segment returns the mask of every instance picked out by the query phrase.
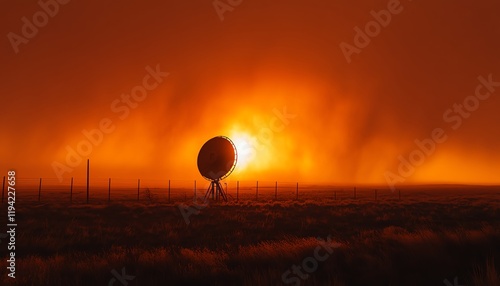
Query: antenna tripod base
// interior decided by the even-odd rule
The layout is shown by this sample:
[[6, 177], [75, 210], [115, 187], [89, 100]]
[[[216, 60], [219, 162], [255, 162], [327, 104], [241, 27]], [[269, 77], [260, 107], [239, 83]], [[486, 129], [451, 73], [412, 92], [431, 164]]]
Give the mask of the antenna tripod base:
[[218, 201], [223, 199], [226, 203], [227, 201], [227, 196], [219, 180], [212, 180], [204, 197], [205, 199], [206, 200], [212, 198], [210, 199]]

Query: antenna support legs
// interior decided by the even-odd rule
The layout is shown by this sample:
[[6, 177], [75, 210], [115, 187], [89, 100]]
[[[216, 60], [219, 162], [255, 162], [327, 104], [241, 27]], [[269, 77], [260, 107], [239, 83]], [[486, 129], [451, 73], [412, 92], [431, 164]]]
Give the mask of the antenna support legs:
[[227, 202], [227, 197], [225, 191], [222, 186], [219, 180], [212, 180], [209, 186], [205, 195], [205, 200], [208, 199], [217, 200], [215, 201], [223, 200]]

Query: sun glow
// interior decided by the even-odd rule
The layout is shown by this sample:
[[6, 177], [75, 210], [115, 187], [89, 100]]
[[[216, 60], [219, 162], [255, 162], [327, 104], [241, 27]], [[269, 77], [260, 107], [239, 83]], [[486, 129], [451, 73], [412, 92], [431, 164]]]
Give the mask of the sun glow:
[[237, 163], [235, 169], [236, 171], [240, 171], [244, 170], [255, 157], [255, 153], [251, 143], [251, 136], [245, 133], [236, 133], [229, 137], [233, 142], [236, 148], [237, 152]]

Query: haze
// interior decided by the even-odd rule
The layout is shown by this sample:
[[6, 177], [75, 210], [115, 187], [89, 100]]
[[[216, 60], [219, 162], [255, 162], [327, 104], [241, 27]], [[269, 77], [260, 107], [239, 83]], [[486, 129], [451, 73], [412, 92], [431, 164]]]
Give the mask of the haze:
[[[434, 128], [442, 128], [447, 136], [404, 183], [499, 183], [500, 147], [500, 87], [484, 100], [454, 129], [457, 119], [447, 122], [442, 115], [476, 91], [481, 76], [500, 83], [500, 26], [498, 1], [401, 1], [402, 10], [358, 53], [351, 54], [349, 63], [340, 47], [342, 41], [354, 46], [355, 26], [362, 28], [374, 17], [369, 11], [387, 9], [388, 1], [289, 1], [244, 1], [220, 18], [211, 1], [153, 1], [131, 2], [72, 1], [59, 7], [59, 11], [28, 43], [19, 45], [17, 54], [6, 35], [1, 46], [2, 62], [0, 166], [4, 174], [13, 167], [20, 177], [56, 177], [53, 162], [65, 164], [68, 146], [74, 149], [85, 137], [81, 131], [98, 128], [102, 118], [108, 118], [113, 127], [83, 160], [90, 158], [94, 177], [201, 179], [196, 166], [196, 157], [203, 143], [214, 136], [225, 135], [234, 138], [241, 145], [247, 144], [247, 161], [234, 175], [234, 179], [332, 182], [339, 183], [387, 183], [384, 175], [388, 170], [397, 174], [400, 156], [407, 158], [416, 147], [415, 141], [430, 138]], [[112, 103], [143, 83], [148, 67], [168, 74], [127, 114], [113, 111]], [[4, 3], [1, 30], [4, 36], [11, 32], [21, 35], [22, 17], [30, 19], [40, 8], [36, 1]], [[65, 179], [85, 176], [85, 163], [80, 163], [61, 176]]]

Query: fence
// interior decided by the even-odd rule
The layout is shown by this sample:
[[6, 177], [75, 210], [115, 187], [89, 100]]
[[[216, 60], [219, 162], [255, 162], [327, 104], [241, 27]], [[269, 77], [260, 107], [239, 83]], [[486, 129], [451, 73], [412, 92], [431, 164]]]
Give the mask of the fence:
[[[57, 179], [49, 178], [16, 178], [16, 201], [33, 201], [44, 202], [55, 201], [95, 203], [95, 202], [130, 201], [181, 202], [192, 201], [196, 199], [203, 199], [210, 183], [205, 180], [140, 180], [103, 178], [99, 179], [90, 179], [87, 185], [86, 179], [76, 180], [72, 178], [67, 182], [60, 183]], [[386, 199], [401, 199], [401, 191], [392, 192], [386, 188], [377, 188], [307, 184], [298, 182], [258, 181], [227, 181], [221, 182], [228, 196], [228, 201], [250, 200], [259, 201], [282, 200], [317, 200], [330, 199], [334, 200], [355, 199], [369, 199], [373, 200]], [[5, 200], [6, 184], [4, 178], [2, 188], [2, 204]]]

